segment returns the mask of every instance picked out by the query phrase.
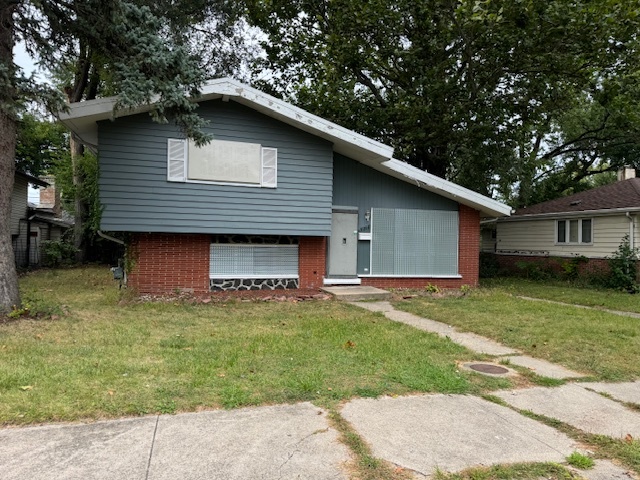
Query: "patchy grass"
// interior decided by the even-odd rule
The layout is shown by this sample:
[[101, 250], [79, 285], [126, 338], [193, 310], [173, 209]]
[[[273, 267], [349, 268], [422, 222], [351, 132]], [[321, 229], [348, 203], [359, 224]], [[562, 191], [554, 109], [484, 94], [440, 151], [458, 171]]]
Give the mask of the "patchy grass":
[[577, 451], [575, 451], [567, 457], [567, 463], [579, 469], [583, 469], [584, 470], [593, 468], [595, 464], [594, 460], [592, 458]]
[[542, 479], [551, 480], [576, 480], [581, 477], [574, 474], [564, 467], [560, 465], [551, 463], [526, 463], [522, 464], [502, 465], [487, 467], [481, 467], [469, 469], [459, 473], [446, 473], [438, 472], [433, 477], [434, 480], [510, 480], [514, 479], [525, 480], [538, 480]]
[[616, 381], [640, 378], [640, 323], [638, 319], [611, 314], [604, 312], [519, 299], [501, 288], [477, 289], [463, 297], [419, 298], [395, 302], [396, 308], [453, 325], [464, 331], [471, 331], [520, 350], [532, 356], [542, 358], [591, 375], [601, 380]]
[[528, 417], [541, 422], [564, 433], [578, 442], [584, 448], [593, 452], [593, 458], [598, 459], [603, 459], [614, 460], [619, 464], [633, 471], [636, 475], [640, 475], [640, 441], [633, 439], [629, 437], [624, 439], [615, 439], [608, 436], [592, 434], [586, 433], [572, 426], [555, 419], [540, 415], [534, 414], [532, 411], [513, 409]]
[[329, 413], [329, 418], [333, 427], [340, 433], [340, 441], [346, 445], [353, 453], [355, 458], [352, 467], [354, 471], [355, 477], [361, 480], [408, 480], [414, 477], [408, 472], [402, 468], [394, 466], [388, 462], [374, 457], [368, 444], [362, 439], [348, 422], [341, 416], [336, 408], [330, 408]]
[[582, 287], [566, 281], [554, 280], [537, 281], [510, 277], [482, 279], [482, 287], [504, 291], [511, 294], [531, 297], [598, 308], [640, 313], [640, 296], [610, 289], [601, 289], [590, 287]]
[[233, 408], [240, 406], [304, 401], [326, 404], [358, 396], [420, 392], [470, 393], [511, 386], [508, 381], [458, 372], [455, 361], [476, 359], [471, 352], [449, 341], [386, 319], [381, 315], [332, 301], [308, 302], [233, 302], [204, 305], [181, 302], [119, 304], [119, 293], [106, 267], [43, 271], [22, 278], [22, 290], [28, 295], [37, 292], [45, 302], [55, 302], [70, 314], [46, 320], [23, 318], [0, 325], [0, 425], [188, 411], [219, 407]]

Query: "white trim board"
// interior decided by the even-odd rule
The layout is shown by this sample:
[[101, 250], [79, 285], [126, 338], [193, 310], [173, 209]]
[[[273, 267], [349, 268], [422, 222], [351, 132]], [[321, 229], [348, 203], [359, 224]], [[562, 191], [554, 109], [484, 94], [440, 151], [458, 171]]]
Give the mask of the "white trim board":
[[361, 285], [361, 278], [323, 278], [323, 285], [327, 286], [328, 285]]

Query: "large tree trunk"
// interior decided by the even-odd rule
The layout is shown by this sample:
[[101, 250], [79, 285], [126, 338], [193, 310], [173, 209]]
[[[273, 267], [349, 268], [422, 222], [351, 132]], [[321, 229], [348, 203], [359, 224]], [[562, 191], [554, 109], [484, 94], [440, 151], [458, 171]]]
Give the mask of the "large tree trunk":
[[[18, 282], [11, 239], [10, 225], [11, 203], [13, 188], [15, 167], [16, 123], [14, 114], [7, 106], [15, 105], [15, 90], [11, 86], [7, 88], [2, 88], [0, 92], [0, 314], [9, 312], [14, 305], [20, 305]], [[15, 70], [13, 66], [13, 50], [14, 38], [12, 14], [15, 6], [4, 3], [0, 5], [0, 65], [7, 66], [9, 71], [9, 80], [13, 81]]]

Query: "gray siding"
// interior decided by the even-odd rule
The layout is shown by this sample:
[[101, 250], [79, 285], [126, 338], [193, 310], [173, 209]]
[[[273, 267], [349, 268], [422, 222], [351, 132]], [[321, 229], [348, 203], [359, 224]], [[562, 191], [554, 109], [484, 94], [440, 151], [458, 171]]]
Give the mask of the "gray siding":
[[[21, 176], [17, 175], [15, 177], [11, 202], [10, 229], [11, 235], [16, 235], [19, 233], [20, 225], [20, 219], [26, 218], [28, 205], [28, 183], [26, 179]], [[26, 235], [26, 226], [23, 226], [23, 235]]]
[[101, 228], [110, 231], [189, 233], [213, 233], [329, 236], [331, 229], [333, 155], [330, 143], [277, 121], [236, 103], [218, 100], [202, 103], [197, 112], [211, 123], [206, 129], [218, 140], [251, 142], [278, 149], [278, 185], [277, 189], [267, 188], [167, 182], [167, 138], [182, 138], [174, 125], [157, 125], [145, 114], [121, 118], [113, 122], [101, 122], [99, 126], [100, 166], [100, 197], [104, 207]]
[[384, 174], [351, 159], [336, 154], [334, 161], [334, 179], [333, 204], [343, 206], [356, 206], [359, 210], [358, 229], [363, 230], [367, 229], [368, 224], [364, 218], [366, 211], [372, 208], [385, 208], [458, 211], [458, 203], [398, 179]]

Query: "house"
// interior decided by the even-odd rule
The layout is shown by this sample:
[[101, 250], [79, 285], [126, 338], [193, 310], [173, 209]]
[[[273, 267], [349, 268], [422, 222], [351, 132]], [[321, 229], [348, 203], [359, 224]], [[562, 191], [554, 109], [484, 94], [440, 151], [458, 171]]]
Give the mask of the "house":
[[353, 284], [394, 287], [420, 287], [432, 283], [446, 288], [478, 283], [479, 218], [509, 215], [510, 207], [393, 159], [393, 149], [229, 78], [210, 81], [203, 89], [197, 112], [209, 122], [207, 129], [215, 139], [202, 148], [187, 140], [174, 125], [153, 123], [146, 112], [149, 107], [113, 115], [114, 97], [72, 104], [59, 118], [89, 146], [99, 152], [101, 202], [104, 209], [101, 226], [104, 231], [128, 233], [128, 283], [141, 293], [183, 290], [198, 293], [219, 290], [270, 288], [318, 288], [324, 285]]
[[[27, 267], [40, 264], [42, 257], [42, 242], [60, 240], [64, 232], [71, 226], [71, 222], [63, 218], [59, 206], [59, 193], [56, 195], [53, 176], [41, 179], [16, 170], [14, 178], [14, 184], [11, 202], [10, 229], [15, 260], [18, 267]], [[41, 204], [28, 203], [28, 188], [29, 184], [40, 187], [40, 194]], [[54, 202], [57, 197], [58, 203]]]
[[513, 269], [518, 262], [535, 262], [546, 266], [555, 259], [568, 259], [585, 256], [588, 260], [585, 268], [596, 271], [607, 267], [606, 258], [617, 250], [624, 236], [628, 235], [631, 246], [638, 247], [640, 236], [637, 216], [640, 212], [640, 178], [635, 178], [635, 169], [627, 168], [619, 173], [617, 182], [564, 197], [517, 210], [508, 218], [500, 218], [495, 221], [496, 237], [495, 250], [499, 264], [504, 268]]

